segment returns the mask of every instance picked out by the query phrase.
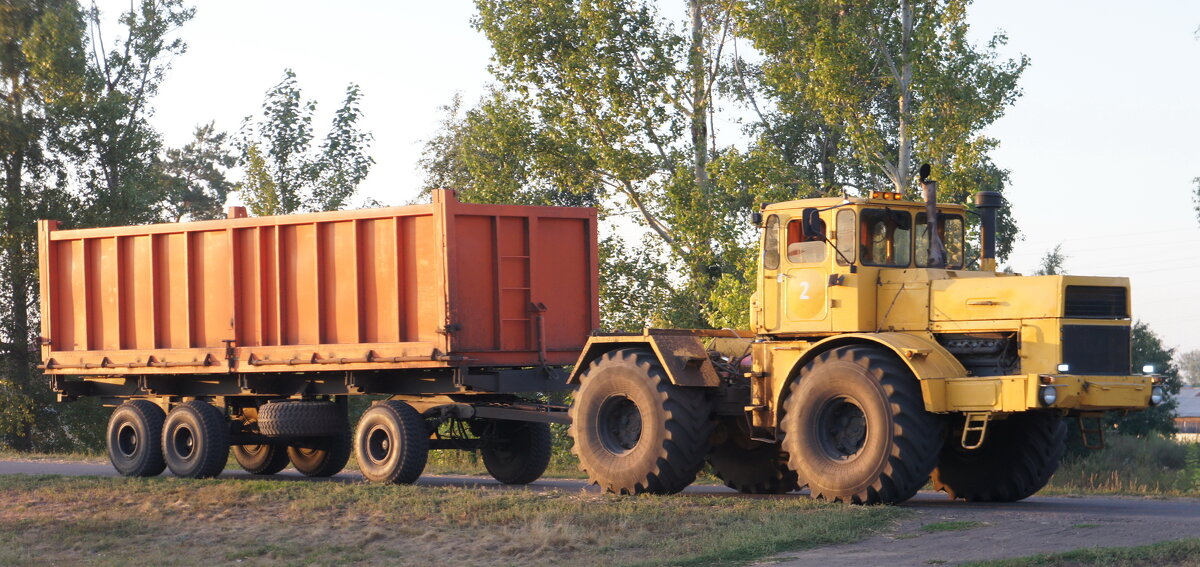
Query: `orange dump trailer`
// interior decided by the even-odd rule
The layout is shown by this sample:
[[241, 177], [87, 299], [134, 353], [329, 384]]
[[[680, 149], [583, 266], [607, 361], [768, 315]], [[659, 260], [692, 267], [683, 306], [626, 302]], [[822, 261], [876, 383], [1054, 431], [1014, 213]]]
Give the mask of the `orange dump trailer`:
[[562, 365], [573, 363], [591, 331], [598, 328], [596, 218], [594, 209], [459, 204], [450, 191], [437, 191], [431, 204], [406, 207], [142, 226], [57, 231], [54, 221], [41, 222], [42, 351], [46, 373], [82, 375], [252, 373], [457, 367]]
[[[574, 363], [592, 331], [599, 327], [595, 209], [461, 204], [452, 192], [438, 190], [426, 205], [258, 218], [244, 218], [144, 226], [59, 230], [55, 221], [39, 221], [42, 366], [62, 399], [96, 395], [117, 408], [109, 432], [110, 455], [121, 472], [140, 475], [161, 472], [163, 463], [181, 476], [209, 476], [231, 446], [247, 468], [268, 471], [290, 461], [305, 473], [332, 474], [349, 455], [345, 395], [382, 393], [391, 399], [369, 410], [388, 414], [374, 440], [394, 448], [403, 438], [404, 415], [429, 448], [451, 440], [455, 448], [484, 448], [544, 434], [540, 426], [565, 419], [560, 407], [526, 404], [515, 392], [549, 392], [566, 388], [562, 366]], [[229, 433], [224, 441], [203, 440], [226, 448], [194, 468], [206, 420], [218, 420]], [[474, 433], [463, 439], [443, 440], [437, 431], [440, 417], [471, 420]]]

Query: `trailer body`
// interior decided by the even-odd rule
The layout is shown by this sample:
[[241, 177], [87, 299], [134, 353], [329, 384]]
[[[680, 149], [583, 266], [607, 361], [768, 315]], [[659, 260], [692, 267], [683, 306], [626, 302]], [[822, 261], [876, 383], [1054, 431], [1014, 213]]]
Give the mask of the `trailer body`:
[[55, 221], [40, 221], [42, 357], [46, 374], [85, 376], [172, 375], [182, 379], [210, 375], [558, 366], [573, 363], [591, 331], [599, 327], [595, 209], [462, 204], [448, 191], [435, 191], [430, 205], [113, 228], [58, 230]]

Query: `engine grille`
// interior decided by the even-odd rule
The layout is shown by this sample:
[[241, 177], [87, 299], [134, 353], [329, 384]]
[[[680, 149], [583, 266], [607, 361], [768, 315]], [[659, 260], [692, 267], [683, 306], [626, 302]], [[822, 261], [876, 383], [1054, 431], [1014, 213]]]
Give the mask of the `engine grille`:
[[1126, 375], [1131, 372], [1131, 327], [1122, 326], [1063, 325], [1062, 330], [1062, 361], [1070, 366], [1069, 374]]
[[1127, 289], [1122, 287], [1083, 286], [1070, 285], [1066, 287], [1065, 296], [1065, 318], [1127, 318]]

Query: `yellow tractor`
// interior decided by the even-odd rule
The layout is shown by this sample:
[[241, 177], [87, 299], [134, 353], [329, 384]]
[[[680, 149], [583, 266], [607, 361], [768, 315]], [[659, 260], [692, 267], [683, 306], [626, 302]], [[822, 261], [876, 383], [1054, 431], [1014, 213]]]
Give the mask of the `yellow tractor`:
[[[574, 449], [591, 480], [612, 493], [673, 493], [689, 485], [706, 462], [731, 487], [749, 493], [784, 493], [806, 487], [814, 498], [857, 503], [897, 503], [908, 499], [929, 481], [952, 497], [975, 501], [1018, 501], [1039, 491], [1057, 468], [1067, 441], [1066, 417], [1080, 420], [1085, 446], [1103, 444], [1098, 418], [1104, 413], [1137, 410], [1162, 402], [1164, 393], [1151, 369], [1132, 373], [1129, 282], [1125, 277], [1023, 276], [995, 271], [995, 226], [1000, 194], [979, 191], [975, 208], [933, 202], [937, 183], [923, 179], [926, 201], [908, 201], [899, 193], [875, 192], [868, 197], [804, 199], [767, 205], [752, 219], [761, 228], [759, 277], [750, 307], [750, 331], [648, 329], [636, 334], [597, 334], [589, 340], [569, 380], [579, 386], [571, 411]], [[980, 216], [979, 269], [970, 269], [965, 235], [969, 213]]]

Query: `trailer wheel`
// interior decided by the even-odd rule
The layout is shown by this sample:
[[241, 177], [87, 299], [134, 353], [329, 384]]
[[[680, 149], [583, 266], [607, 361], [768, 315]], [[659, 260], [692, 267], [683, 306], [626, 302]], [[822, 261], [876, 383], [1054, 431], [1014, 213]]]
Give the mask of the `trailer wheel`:
[[324, 401], [278, 401], [265, 403], [258, 410], [257, 423], [260, 434], [275, 437], [322, 437], [336, 434], [346, 429], [346, 419], [341, 407], [334, 402]]
[[347, 463], [351, 452], [350, 432], [344, 428], [340, 434], [315, 438], [310, 443], [292, 445], [287, 448], [288, 459], [298, 472], [309, 477], [330, 477], [342, 471]]
[[711, 449], [707, 459], [717, 477], [724, 481], [725, 485], [746, 494], [785, 494], [799, 489], [796, 473], [789, 468], [778, 444], [774, 444], [751, 441], [748, 448], [731, 439]]
[[484, 464], [490, 475], [503, 484], [528, 484], [540, 478], [548, 466], [551, 458], [551, 431], [548, 423], [527, 422], [504, 420], [492, 420], [482, 424], [482, 442], [481, 453]]
[[429, 432], [421, 415], [410, 405], [401, 401], [391, 400], [377, 403], [364, 412], [357, 426], [354, 443], [356, 458], [363, 476], [371, 482], [393, 484], [410, 484], [419, 479], [427, 463], [429, 447]]
[[1038, 412], [1015, 413], [1004, 420], [989, 423], [982, 447], [974, 450], [963, 449], [959, 436], [951, 435], [947, 438], [932, 476], [934, 489], [945, 491], [953, 500], [959, 498], [975, 502], [1014, 502], [1031, 496], [1044, 487], [1058, 467], [1066, 448], [1067, 426], [1058, 415]]
[[190, 401], [175, 407], [167, 415], [162, 435], [162, 447], [167, 467], [177, 476], [187, 478], [208, 478], [218, 476], [225, 467], [230, 449], [229, 438], [229, 423], [223, 411], [211, 404], [201, 401]]
[[165, 414], [159, 406], [147, 400], [131, 400], [123, 403], [114, 410], [108, 424], [106, 439], [110, 461], [121, 475], [131, 477], [151, 477], [162, 473], [166, 466], [163, 455], [161, 442]]
[[782, 449], [789, 454], [789, 467], [797, 472], [800, 483], [808, 485], [813, 498], [862, 504], [897, 503], [911, 498], [928, 480], [942, 443], [943, 425], [939, 417], [925, 411], [918, 381], [891, 353], [875, 347], [845, 346], [823, 353], [805, 367], [783, 403], [784, 416], [781, 423]]
[[233, 453], [237, 462], [246, 472], [256, 475], [273, 475], [283, 470], [289, 463], [289, 458], [286, 447], [279, 445], [265, 444], [263, 445], [241, 445], [233, 447]]
[[711, 401], [704, 390], [672, 385], [654, 353], [643, 349], [625, 348], [605, 353], [594, 361], [584, 373], [581, 386], [570, 409], [571, 419], [570, 434], [574, 441], [573, 452], [579, 457], [581, 470], [605, 491], [620, 494], [656, 493], [667, 494], [679, 492], [692, 483], [704, 464], [710, 435], [715, 425], [711, 417]]

